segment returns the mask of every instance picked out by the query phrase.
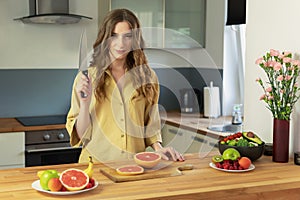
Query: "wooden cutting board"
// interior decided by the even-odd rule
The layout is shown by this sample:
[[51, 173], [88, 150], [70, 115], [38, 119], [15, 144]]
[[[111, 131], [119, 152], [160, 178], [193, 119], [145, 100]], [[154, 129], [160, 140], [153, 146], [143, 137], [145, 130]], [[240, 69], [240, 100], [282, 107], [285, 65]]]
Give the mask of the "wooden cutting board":
[[161, 161], [158, 165], [153, 168], [149, 169], [145, 169], [143, 174], [133, 175], [127, 175], [129, 176], [124, 175], [120, 175], [117, 173], [115, 169], [121, 166], [134, 164], [134, 162], [130, 162], [110, 163], [106, 163], [105, 166], [100, 168], [100, 172], [102, 173], [110, 179], [115, 182], [120, 182], [133, 181], [149, 179], [166, 177], [177, 176], [182, 175], [182, 171], [178, 170], [178, 166], [172, 162], [165, 161]]

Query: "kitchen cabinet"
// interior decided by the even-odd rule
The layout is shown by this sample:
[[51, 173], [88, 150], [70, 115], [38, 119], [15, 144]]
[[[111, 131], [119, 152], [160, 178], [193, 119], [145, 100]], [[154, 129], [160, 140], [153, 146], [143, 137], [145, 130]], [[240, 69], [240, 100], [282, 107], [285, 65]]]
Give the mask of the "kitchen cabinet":
[[188, 0], [184, 1], [180, 0], [125, 0], [99, 0], [99, 17], [102, 22], [102, 13], [105, 13], [109, 10], [120, 8], [126, 8], [134, 12], [140, 20], [144, 37], [148, 48], [184, 48], [205, 47], [205, 30], [206, 0]]
[[165, 38], [170, 38], [169, 40], [165, 40], [165, 46], [168, 48], [180, 48], [201, 47], [205, 47], [205, 29], [206, 21], [205, 23], [206, 9], [206, 0], [184, 0], [186, 1], [178, 0], [165, 0], [165, 28], [172, 30], [175, 30], [177, 34], [174, 34], [173, 31], [169, 31], [166, 33], [172, 33], [169, 35], [165, 34]]
[[[223, 61], [224, 37], [226, 1], [214, 0], [190, 0], [186, 1], [174, 0], [122, 0], [98, 0], [98, 25], [100, 26], [108, 11], [116, 7], [124, 7], [134, 11], [135, 9], [141, 13], [140, 20], [142, 24], [144, 38], [147, 46], [146, 47], [149, 54], [149, 60], [163, 65], [161, 66], [171, 66], [190, 67], [190, 65], [202, 68], [223, 68]], [[182, 63], [182, 59], [178, 59], [177, 56], [189, 61], [188, 65]], [[146, 20], [148, 15], [153, 15], [152, 20]], [[195, 6], [187, 7], [192, 2]], [[157, 27], [154, 29], [149, 29], [149, 27]], [[181, 39], [188, 39], [183, 42]], [[166, 28], [170, 31], [165, 32]], [[204, 3], [205, 7], [201, 7]], [[202, 5], [199, 8], [198, 4]], [[168, 41], [165, 40], [167, 37]]]
[[11, 168], [16, 168], [25, 167], [25, 132], [8, 132], [6, 133], [0, 133], [0, 145], [2, 150], [0, 152], [0, 158], [1, 156], [0, 165], [0, 169]]
[[217, 151], [218, 149], [216, 145], [218, 141], [218, 139], [214, 138], [192, 131], [176, 127], [171, 125], [165, 124], [162, 130], [163, 147], [164, 146], [171, 146], [181, 153], [203, 153], [213, 151]]

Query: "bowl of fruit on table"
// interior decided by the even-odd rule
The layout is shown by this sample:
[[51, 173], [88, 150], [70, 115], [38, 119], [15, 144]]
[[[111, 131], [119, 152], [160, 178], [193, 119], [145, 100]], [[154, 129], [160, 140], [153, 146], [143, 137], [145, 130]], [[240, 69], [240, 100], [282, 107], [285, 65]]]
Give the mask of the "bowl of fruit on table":
[[222, 154], [226, 149], [230, 148], [234, 148], [238, 150], [240, 152], [241, 156], [243, 156], [247, 157], [251, 159], [251, 161], [255, 161], [261, 157], [264, 151], [264, 148], [265, 144], [254, 132], [250, 131], [245, 131], [243, 132], [238, 132], [228, 136], [219, 141], [218, 145], [219, 149], [219, 152]]

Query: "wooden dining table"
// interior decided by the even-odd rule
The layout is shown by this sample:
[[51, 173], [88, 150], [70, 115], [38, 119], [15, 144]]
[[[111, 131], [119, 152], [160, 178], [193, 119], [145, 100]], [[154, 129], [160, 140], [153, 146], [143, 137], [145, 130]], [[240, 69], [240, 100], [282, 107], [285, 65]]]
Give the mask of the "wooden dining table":
[[[170, 162], [164, 168], [146, 172], [154, 175], [141, 179], [116, 182], [100, 171], [111, 166], [113, 169], [119, 162], [103, 163], [95, 163], [93, 178], [98, 182], [98, 186], [92, 190], [76, 194], [63, 195], [51, 194], [38, 191], [32, 187], [32, 183], [38, 180], [37, 172], [41, 170], [54, 169], [60, 172], [69, 168], [85, 169], [88, 164], [71, 164], [31, 167], [0, 170], [0, 199], [8, 199], [21, 200], [28, 199], [32, 200], [39, 199], [97, 199], [215, 199], [241, 199], [245, 200], [262, 199], [300, 199], [300, 166], [294, 164], [292, 160], [287, 163], [278, 163], [272, 162], [272, 157], [268, 156], [263, 156], [253, 163], [254, 167], [251, 171], [230, 172], [218, 170], [210, 166], [212, 156], [218, 154], [218, 152], [212, 152], [206, 155], [198, 154], [185, 154], [186, 161], [182, 162]], [[193, 169], [182, 171], [175, 173], [165, 174], [161, 177], [157, 175], [160, 171], [167, 170], [173, 172], [182, 166], [193, 166]]]

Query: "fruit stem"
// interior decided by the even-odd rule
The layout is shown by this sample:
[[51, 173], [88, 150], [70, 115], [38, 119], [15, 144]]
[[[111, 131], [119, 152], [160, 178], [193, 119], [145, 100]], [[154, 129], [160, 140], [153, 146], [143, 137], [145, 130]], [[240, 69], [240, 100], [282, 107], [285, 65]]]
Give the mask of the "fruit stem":
[[93, 163], [92, 156], [89, 156], [89, 162]]

